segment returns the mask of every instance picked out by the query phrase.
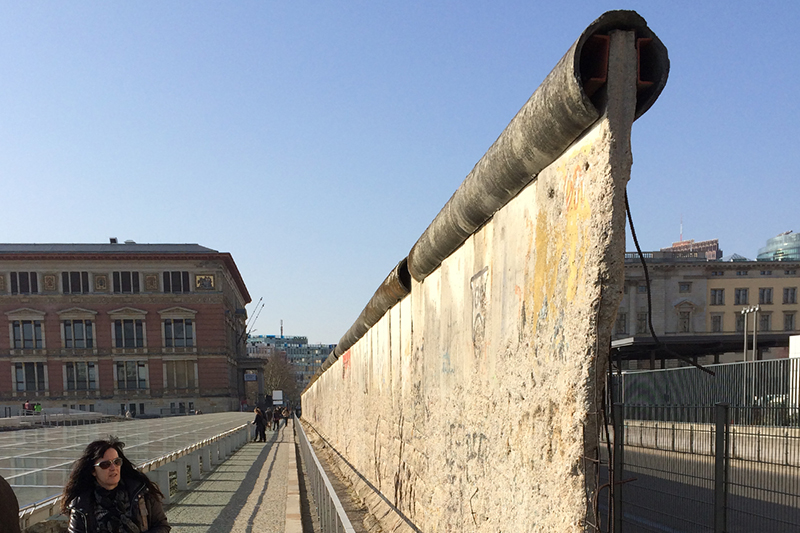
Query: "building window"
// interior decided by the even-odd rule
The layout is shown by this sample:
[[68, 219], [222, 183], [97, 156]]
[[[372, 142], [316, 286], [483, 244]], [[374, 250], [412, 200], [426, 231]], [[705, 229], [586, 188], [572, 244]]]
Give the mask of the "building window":
[[724, 271], [712, 271], [711, 274], [713, 276], [724, 276]]
[[647, 285], [642, 284], [637, 286], [637, 292], [641, 294], [647, 293]]
[[680, 311], [678, 319], [678, 331], [682, 333], [687, 333], [691, 331], [691, 311]]
[[193, 329], [193, 324], [191, 319], [165, 319], [164, 322], [165, 347], [190, 347], [194, 346]]
[[40, 362], [28, 362], [26, 363], [15, 363], [16, 390], [19, 392], [24, 392], [45, 391], [45, 372], [44, 363]]
[[64, 336], [64, 344], [65, 348], [93, 348], [93, 326], [91, 320], [63, 320]]
[[770, 270], [763, 270], [759, 273], [763, 276], [770, 276], [772, 275], [772, 271]]
[[125, 361], [115, 363], [116, 369], [118, 389], [147, 389], [147, 369], [145, 361]]
[[166, 389], [192, 389], [196, 387], [195, 376], [195, 361], [189, 361], [181, 360], [179, 361], [168, 361], [164, 362], [166, 375]]
[[140, 283], [139, 272], [127, 271], [122, 271], [118, 272], [113, 272], [113, 293], [140, 293]]
[[724, 289], [710, 289], [710, 305], [724, 305]]
[[723, 331], [722, 327], [723, 325], [723, 315], [719, 314], [711, 315], [711, 332], [719, 333]]
[[679, 285], [679, 292], [682, 293], [687, 293], [691, 292], [691, 286], [692, 286], [691, 282], [680, 282]]
[[796, 294], [797, 296], [797, 290], [794, 286], [790, 288], [783, 288], [783, 304], [797, 304]]
[[11, 294], [33, 294], [38, 293], [38, 280], [36, 272], [11, 272]]
[[89, 281], [88, 272], [62, 272], [62, 286], [64, 294], [70, 294], [89, 293]]
[[646, 334], [648, 330], [648, 316], [647, 312], [637, 312], [637, 317], [636, 334]]
[[795, 312], [788, 312], [784, 314], [784, 331], [791, 331], [795, 330]]
[[96, 367], [94, 362], [69, 362], [65, 363], [66, 373], [67, 390], [97, 390], [96, 377]]
[[736, 316], [735, 327], [737, 332], [744, 332], [745, 315], [744, 315], [740, 313], [736, 313], [735, 318]]
[[747, 276], [749, 271], [745, 270], [739, 270], [735, 272], [737, 276]]
[[189, 275], [188, 271], [163, 271], [163, 284], [165, 293], [177, 293], [190, 292]]
[[771, 331], [771, 313], [761, 313], [759, 317], [759, 329], [762, 331]]
[[115, 346], [118, 348], [140, 348], [144, 346], [144, 328], [142, 319], [119, 319], [114, 321], [115, 333]]
[[39, 349], [43, 348], [42, 325], [40, 320], [16, 320], [12, 321], [13, 339], [13, 349]]
[[759, 288], [759, 304], [772, 304], [772, 295], [773, 291], [772, 288]]
[[785, 275], [790, 275], [792, 276], [796, 275], [796, 270], [785, 270]]
[[627, 333], [627, 313], [618, 313], [615, 330], [616, 334], [620, 335]]
[[735, 305], [748, 305], [748, 288], [736, 288], [735, 291]]

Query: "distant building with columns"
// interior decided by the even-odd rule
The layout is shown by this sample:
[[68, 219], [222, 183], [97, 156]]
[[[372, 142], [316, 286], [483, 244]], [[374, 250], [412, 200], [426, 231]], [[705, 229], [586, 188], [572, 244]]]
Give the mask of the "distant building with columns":
[[[756, 359], [788, 357], [789, 336], [800, 334], [800, 273], [800, 256], [794, 260], [788, 250], [794, 239], [778, 239], [791, 235], [787, 233], [768, 241], [767, 247], [774, 255], [764, 253], [755, 261], [737, 254], [722, 257], [716, 240], [698, 242], [682, 241], [660, 251], [643, 253], [647, 266], [647, 277], [637, 252], [625, 253], [625, 282], [612, 340], [612, 346], [621, 358], [621, 366], [625, 369], [659, 368], [682, 366], [687, 363], [675, 357], [676, 353], [702, 364], [743, 361], [745, 329], [751, 348], [755, 329], [758, 343]], [[650, 332], [651, 323], [658, 340], [666, 350], [658, 347]], [[774, 254], [778, 249], [784, 250], [783, 254]]]

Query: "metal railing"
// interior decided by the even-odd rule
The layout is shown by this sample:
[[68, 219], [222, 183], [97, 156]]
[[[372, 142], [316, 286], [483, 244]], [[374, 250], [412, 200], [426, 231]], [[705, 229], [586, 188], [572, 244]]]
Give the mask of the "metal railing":
[[294, 420], [297, 431], [302, 457], [307, 469], [307, 473], [316, 505], [322, 533], [335, 533], [342, 532], [351, 533], [355, 532], [331, 483], [313, 449], [298, 418], [295, 415]]

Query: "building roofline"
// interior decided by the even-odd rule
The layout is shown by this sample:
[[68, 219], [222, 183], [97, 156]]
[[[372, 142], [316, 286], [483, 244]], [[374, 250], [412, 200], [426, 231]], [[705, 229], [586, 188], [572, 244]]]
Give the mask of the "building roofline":
[[148, 261], [178, 260], [185, 261], [221, 260], [231, 274], [246, 304], [252, 301], [241, 274], [230, 252], [221, 252], [195, 244], [30, 244], [0, 244], [0, 261], [127, 261], [132, 259]]

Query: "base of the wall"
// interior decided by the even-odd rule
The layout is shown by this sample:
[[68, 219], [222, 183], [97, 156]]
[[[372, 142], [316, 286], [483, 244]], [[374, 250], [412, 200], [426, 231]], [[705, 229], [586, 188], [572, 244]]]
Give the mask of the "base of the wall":
[[348, 485], [351, 490], [367, 510], [367, 515], [363, 521], [364, 525], [369, 533], [397, 532], [404, 533], [417, 533], [421, 531], [405, 516], [381, 493], [352, 466], [331, 444], [328, 439], [305, 421], [302, 421], [308, 438], [321, 462], [326, 463], [342, 482]]

